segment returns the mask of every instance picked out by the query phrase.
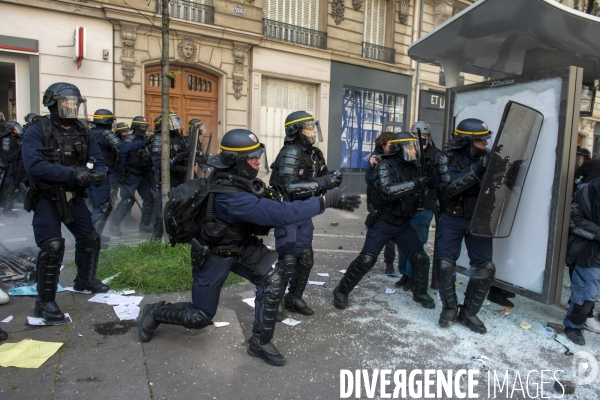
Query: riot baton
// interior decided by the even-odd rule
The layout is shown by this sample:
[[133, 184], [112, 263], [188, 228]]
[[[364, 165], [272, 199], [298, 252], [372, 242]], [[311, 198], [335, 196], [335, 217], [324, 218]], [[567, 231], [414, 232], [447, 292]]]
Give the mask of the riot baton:
[[187, 167], [185, 177], [185, 182], [191, 181], [194, 177], [194, 169], [197, 150], [198, 141], [199, 135], [199, 130], [198, 126], [192, 125], [190, 132], [190, 139], [188, 152], [189, 152], [187, 163]]
[[417, 132], [419, 145], [420, 152], [421, 166], [421, 174], [422, 176], [426, 176], [425, 165], [425, 158], [423, 146], [422, 141], [422, 136], [420, 128], [416, 127]]

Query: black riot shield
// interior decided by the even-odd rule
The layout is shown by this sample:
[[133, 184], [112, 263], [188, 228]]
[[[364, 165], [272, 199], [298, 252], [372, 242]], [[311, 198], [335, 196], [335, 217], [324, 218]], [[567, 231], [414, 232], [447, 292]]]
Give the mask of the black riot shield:
[[186, 182], [194, 179], [194, 169], [197, 149], [199, 136], [199, 128], [196, 126], [192, 126], [190, 131], [189, 144], [189, 154], [188, 158], [186, 174], [185, 179]]
[[481, 188], [470, 226], [470, 231], [473, 235], [499, 238], [506, 237], [510, 235], [529, 167], [531, 163], [543, 122], [543, 115], [534, 109], [515, 102], [509, 101], [505, 107], [499, 129], [491, 152], [489, 164], [482, 180]]

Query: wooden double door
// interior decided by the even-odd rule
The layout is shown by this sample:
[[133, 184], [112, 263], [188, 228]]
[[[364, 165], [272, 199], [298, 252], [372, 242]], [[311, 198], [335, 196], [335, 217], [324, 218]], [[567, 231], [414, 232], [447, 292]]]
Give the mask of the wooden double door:
[[[170, 92], [169, 109], [181, 117], [184, 127], [184, 132], [187, 132], [189, 119], [199, 118], [206, 125], [207, 133], [199, 140], [208, 141], [207, 137], [211, 135], [211, 143], [210, 152], [215, 155], [218, 151], [218, 136], [217, 132], [218, 118], [218, 79], [214, 76], [197, 69], [175, 65], [170, 67], [170, 71], [175, 77], [170, 79]], [[154, 66], [146, 69], [145, 78], [145, 115], [152, 124], [155, 118], [161, 114], [161, 66]]]

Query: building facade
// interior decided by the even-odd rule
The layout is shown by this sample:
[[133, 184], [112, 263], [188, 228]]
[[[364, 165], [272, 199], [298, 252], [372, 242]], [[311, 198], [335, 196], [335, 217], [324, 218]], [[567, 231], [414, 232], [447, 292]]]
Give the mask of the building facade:
[[[312, 112], [320, 122], [324, 138], [320, 145], [331, 168], [344, 170], [348, 189], [363, 191], [367, 155], [373, 150], [375, 138], [384, 129], [407, 130], [414, 120], [423, 119], [431, 123], [435, 141], [441, 140], [444, 103], [443, 73], [438, 67], [417, 64], [406, 55], [410, 44], [471, 4], [470, 0], [289, 0], [169, 0], [171, 18], [169, 28], [170, 108], [186, 120], [201, 118], [211, 135], [211, 151], [217, 152], [219, 140], [229, 129], [248, 128], [257, 133], [266, 146], [268, 159], [272, 161], [283, 143], [285, 118], [292, 111], [302, 109]], [[130, 123], [132, 116], [143, 115], [152, 121], [161, 111], [161, 0], [54, 0], [27, 2], [4, 0], [0, 6], [4, 20], [20, 23], [0, 25], [0, 109], [7, 117], [21, 121], [28, 112], [47, 113], [41, 102], [42, 91], [53, 82], [66, 81], [76, 84], [88, 100], [88, 114], [101, 107], [113, 110], [119, 122]], [[596, 116], [582, 121], [581, 141], [584, 147], [593, 147]], [[83, 46], [73, 47], [82, 26], [85, 30]], [[465, 85], [481, 79], [468, 74], [461, 78]]]

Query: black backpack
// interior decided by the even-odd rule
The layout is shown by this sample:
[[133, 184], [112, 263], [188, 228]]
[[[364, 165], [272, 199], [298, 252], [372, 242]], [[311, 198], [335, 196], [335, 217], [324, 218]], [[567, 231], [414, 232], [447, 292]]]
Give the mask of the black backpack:
[[232, 193], [244, 190], [238, 186], [210, 184], [214, 178], [214, 171], [208, 177], [191, 180], [175, 187], [169, 191], [168, 200], [164, 208], [164, 216], [165, 230], [171, 244], [173, 247], [177, 243], [189, 243], [200, 234], [205, 224], [213, 219], [212, 212], [212, 208], [214, 201], [214, 194], [221, 193]]

